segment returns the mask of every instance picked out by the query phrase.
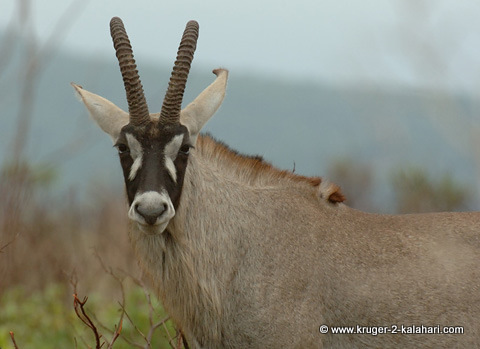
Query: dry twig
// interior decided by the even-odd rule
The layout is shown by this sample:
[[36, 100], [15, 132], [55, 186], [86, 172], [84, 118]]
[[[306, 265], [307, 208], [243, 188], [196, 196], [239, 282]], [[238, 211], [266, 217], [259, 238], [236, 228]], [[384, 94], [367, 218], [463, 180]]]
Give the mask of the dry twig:
[[[70, 278], [70, 282], [73, 288], [74, 292], [73, 296], [74, 298], [74, 309], [77, 316], [85, 325], [91, 329], [94, 334], [97, 349], [101, 348], [106, 342], [100, 343], [101, 338], [105, 338], [98, 330], [96, 326], [91, 318], [86, 312], [84, 307], [89, 297], [85, 297], [81, 302], [77, 295], [77, 275], [74, 269]], [[114, 343], [120, 336], [122, 330], [123, 324], [123, 312], [118, 323], [115, 327], [115, 331], [107, 330], [113, 335], [111, 340], [106, 347], [109, 349], [113, 348]], [[119, 281], [122, 287], [123, 303], [125, 300], [123, 286], [123, 284], [119, 278], [116, 280]], [[101, 323], [99, 327], [105, 328]], [[96, 318], [94, 313], [93, 317], [99, 322]], [[114, 277], [113, 273], [110, 274]]]
[[18, 347], [14, 337], [14, 333], [15, 332], [11, 331], [9, 333], [15, 349], [18, 349]]
[[[147, 334], [141, 331], [134, 322], [126, 310], [126, 300], [124, 284], [125, 277], [121, 277], [110, 268], [106, 266], [99, 254], [94, 250], [94, 255], [98, 260], [103, 270], [117, 281], [120, 287], [122, 299], [119, 303], [121, 310], [120, 318], [114, 330], [112, 330], [106, 326], [97, 318], [95, 313], [87, 314], [84, 308], [85, 304], [89, 298], [85, 297], [82, 302], [77, 296], [76, 285], [77, 287], [76, 272], [72, 273], [70, 281], [74, 290], [74, 306], [76, 314], [82, 321], [88, 327], [93, 331], [96, 339], [97, 348], [101, 348], [106, 342], [100, 343], [102, 338], [106, 338], [100, 334], [99, 329], [112, 335], [112, 339], [106, 348], [113, 348], [113, 345], [118, 338], [121, 338], [132, 347], [143, 349], [151, 349], [154, 335], [158, 329], [163, 327], [170, 345], [174, 349], [189, 348], [180, 330], [172, 338], [166, 324], [169, 319], [168, 315], [159, 321], [155, 321], [156, 316], [154, 307], [151, 296], [145, 284], [140, 280], [134, 277], [129, 273], [122, 271], [124, 275], [130, 277], [136, 285], [142, 288], [148, 307], [149, 326]], [[124, 317], [126, 317], [135, 330], [145, 343], [138, 343], [128, 338], [121, 333], [123, 324]]]
[[84, 297], [82, 302], [81, 302], [76, 293], [73, 294], [74, 300], [74, 309], [77, 316], [83, 323], [91, 329], [94, 334], [94, 335], [96, 342], [96, 349], [99, 349], [103, 346], [103, 342], [101, 345], [100, 340], [102, 336], [98, 331], [95, 325], [91, 319], [86, 312], [85, 308], [84, 307], [88, 299], [88, 297]]
[[5, 244], [6, 245], [0, 246], [0, 253], [3, 253], [6, 248], [15, 242], [15, 241], [20, 234], [21, 233], [17, 232], [12, 239]]
[[153, 338], [154, 332], [162, 326], [168, 338], [168, 342], [173, 349], [181, 349], [183, 344], [185, 349], [188, 349], [188, 345], [184, 339], [182, 332], [177, 330], [177, 334], [172, 338], [166, 325], [167, 321], [169, 320], [169, 316], [166, 317], [157, 322], [154, 322], [154, 315], [155, 311], [151, 300], [151, 296], [145, 284], [139, 279], [130, 276], [134, 282], [138, 286], [142, 288], [149, 310], [149, 320], [150, 326], [149, 331], [146, 337], [144, 335], [144, 338], [147, 344], [144, 349], [150, 348], [150, 344]]

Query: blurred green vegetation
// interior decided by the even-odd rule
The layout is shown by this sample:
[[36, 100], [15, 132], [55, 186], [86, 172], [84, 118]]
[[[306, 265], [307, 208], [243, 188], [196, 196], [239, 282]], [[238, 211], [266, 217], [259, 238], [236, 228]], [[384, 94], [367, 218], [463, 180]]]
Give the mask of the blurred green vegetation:
[[[383, 202], [393, 206], [388, 210], [394, 213], [413, 213], [465, 211], [470, 209], [474, 200], [474, 186], [467, 183], [461, 183], [449, 173], [435, 174], [421, 167], [406, 165], [392, 169], [388, 184], [393, 194], [389, 202]], [[328, 179], [341, 186], [342, 190], [346, 196], [348, 205], [361, 210], [373, 212], [384, 212], [380, 204], [373, 201], [376, 187], [372, 184], [378, 180], [375, 176], [375, 171], [369, 164], [361, 162], [349, 157], [339, 159], [331, 163], [328, 172]]]
[[24, 185], [32, 186], [38, 189], [47, 189], [58, 180], [58, 173], [54, 166], [47, 163], [31, 163], [27, 161], [20, 162], [5, 162], [0, 168], [0, 178], [4, 181], [18, 181], [20, 173], [25, 176], [20, 177], [25, 181]]
[[[13, 348], [9, 332], [14, 332], [16, 342], [19, 348], [49, 349], [53, 347], [59, 348], [94, 347], [95, 339], [91, 330], [85, 326], [76, 315], [73, 308], [73, 298], [71, 289], [61, 284], [51, 283], [42, 290], [34, 292], [27, 292], [21, 287], [10, 288], [0, 296], [0, 348]], [[135, 329], [134, 324], [146, 336], [152, 327], [149, 316], [151, 312], [144, 289], [130, 282], [126, 287], [125, 304], [125, 309], [128, 316], [124, 316], [121, 335], [114, 344], [114, 349], [129, 348], [136, 345], [146, 347], [147, 343], [141, 334]], [[87, 301], [85, 308], [105, 340], [109, 342], [112, 338], [112, 334], [102, 327], [114, 330], [119, 321], [122, 307], [115, 299], [107, 299], [99, 294], [92, 294]], [[150, 344], [151, 348], [171, 348], [168, 338], [173, 338], [176, 334], [172, 324], [169, 320], [165, 326], [161, 325], [156, 328]], [[158, 325], [167, 316], [156, 299], [152, 299], [154, 325]]]
[[53, 343], [59, 347], [73, 347], [74, 319], [75, 315], [72, 310], [67, 307], [66, 303], [62, 301], [64, 289], [59, 285], [51, 284], [42, 291], [28, 294], [20, 287], [11, 288], [4, 292], [0, 299], [0, 307], [1, 311], [0, 322], [0, 347], [4, 348], [8, 348], [12, 347], [9, 331], [14, 332], [18, 345], [22, 347], [51, 348]]
[[392, 176], [392, 187], [394, 191], [397, 208], [397, 213], [428, 212], [461, 211], [468, 209], [469, 203], [472, 198], [467, 185], [458, 183], [449, 173], [436, 177], [432, 176], [429, 172], [424, 169], [416, 167], [411, 168], [398, 170]]

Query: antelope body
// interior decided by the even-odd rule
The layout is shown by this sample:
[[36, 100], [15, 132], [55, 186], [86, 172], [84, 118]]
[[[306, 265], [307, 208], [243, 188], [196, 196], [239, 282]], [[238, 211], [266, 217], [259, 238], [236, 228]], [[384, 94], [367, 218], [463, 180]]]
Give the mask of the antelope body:
[[[210, 137], [199, 134], [202, 127], [222, 103], [225, 93], [228, 71], [215, 69], [216, 80], [184, 109], [180, 111], [183, 93], [198, 34], [197, 22], [188, 22], [161, 113], [149, 114], [128, 39], [121, 20], [114, 18], [111, 23], [112, 34], [127, 93], [129, 114], [103, 98], [74, 85], [92, 117], [112, 139], [119, 151], [129, 202], [129, 235], [142, 267], [151, 278], [164, 307], [186, 336], [189, 344], [195, 348], [369, 348], [459, 347], [471, 348], [480, 346], [480, 213], [447, 213], [404, 215], [381, 215], [361, 212], [345, 206], [339, 187], [317, 178], [307, 178], [276, 169], [258, 158], [242, 156]], [[319, 333], [320, 325], [337, 326], [379, 326], [400, 329], [404, 326], [463, 326], [463, 334], [347, 334]]]

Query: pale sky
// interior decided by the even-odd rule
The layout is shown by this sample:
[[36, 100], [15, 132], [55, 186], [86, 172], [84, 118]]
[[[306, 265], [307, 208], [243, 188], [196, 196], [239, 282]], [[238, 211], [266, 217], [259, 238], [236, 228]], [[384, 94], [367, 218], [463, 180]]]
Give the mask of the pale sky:
[[211, 69], [220, 66], [230, 69], [231, 73], [248, 70], [253, 73], [262, 73], [301, 80], [307, 79], [319, 82], [364, 84], [376, 86], [386, 82], [393, 85], [424, 86], [458, 90], [480, 95], [480, 52], [480, 0], [370, 0], [356, 1], [334, 0], [244, 0], [240, 1], [212, 0], [198, 1], [108, 0], [3, 0], [0, 15], [0, 29], [6, 28], [12, 16], [16, 16], [18, 2], [31, 3], [34, 28], [40, 38], [48, 37], [58, 25], [60, 18], [73, 2], [69, 15], [73, 23], [61, 26], [62, 47], [89, 56], [114, 55], [108, 27], [111, 16], [120, 16], [123, 20], [132, 42], [137, 60], [172, 64], [185, 23], [190, 19], [196, 19], [200, 24], [200, 37], [194, 63]]

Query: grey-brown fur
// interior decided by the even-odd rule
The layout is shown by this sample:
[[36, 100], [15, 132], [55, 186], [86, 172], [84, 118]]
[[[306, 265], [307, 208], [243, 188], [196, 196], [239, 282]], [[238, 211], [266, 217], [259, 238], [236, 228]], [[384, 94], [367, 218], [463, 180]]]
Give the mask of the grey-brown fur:
[[[334, 205], [315, 195], [315, 189], [306, 183], [294, 183], [289, 178], [279, 179], [275, 183], [259, 174], [257, 183], [248, 182], [230, 171], [232, 159], [217, 158], [213, 141], [199, 140], [188, 165], [180, 206], [168, 228], [171, 238], [169, 245], [165, 244], [165, 235], [145, 236], [132, 225], [130, 236], [145, 271], [150, 275], [167, 310], [185, 332], [192, 345], [207, 348], [268, 348], [291, 347], [305, 348], [420, 347], [472, 347], [480, 345], [480, 213], [447, 213], [397, 216], [369, 214], [352, 209], [342, 204]], [[361, 325], [365, 326], [416, 325], [465, 326], [465, 334], [396, 335], [321, 335], [318, 329], [323, 323], [332, 326]]]

